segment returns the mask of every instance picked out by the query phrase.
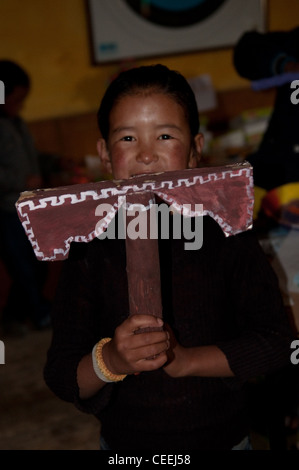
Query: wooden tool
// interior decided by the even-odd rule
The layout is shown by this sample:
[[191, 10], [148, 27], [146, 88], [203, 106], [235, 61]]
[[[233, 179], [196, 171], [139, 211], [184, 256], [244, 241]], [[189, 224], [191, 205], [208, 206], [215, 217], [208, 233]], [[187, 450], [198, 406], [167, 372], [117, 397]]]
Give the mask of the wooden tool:
[[[43, 189], [22, 193], [16, 204], [19, 217], [38, 259], [47, 261], [62, 260], [68, 257], [70, 246], [72, 242], [83, 242], [87, 243], [103, 234], [119, 210], [127, 204], [138, 204], [148, 210], [156, 197], [170, 206], [175, 211], [187, 217], [209, 215], [218, 223], [227, 237], [252, 228], [253, 202], [254, 204], [252, 168], [247, 162], [238, 164], [141, 175], [127, 180], [115, 181], [109, 180], [93, 183], [72, 185], [56, 188]], [[158, 239], [131, 239], [126, 232], [127, 267], [130, 307], [130, 314], [147, 313], [162, 316], [158, 246]]]

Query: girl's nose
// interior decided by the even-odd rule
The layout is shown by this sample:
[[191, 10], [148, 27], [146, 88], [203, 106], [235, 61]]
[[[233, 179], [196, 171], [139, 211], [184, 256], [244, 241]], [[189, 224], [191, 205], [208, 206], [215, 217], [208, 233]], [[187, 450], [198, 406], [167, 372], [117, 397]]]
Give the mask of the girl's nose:
[[139, 150], [136, 160], [141, 163], [147, 164], [147, 165], [158, 160], [158, 157], [151, 149], [145, 148]]

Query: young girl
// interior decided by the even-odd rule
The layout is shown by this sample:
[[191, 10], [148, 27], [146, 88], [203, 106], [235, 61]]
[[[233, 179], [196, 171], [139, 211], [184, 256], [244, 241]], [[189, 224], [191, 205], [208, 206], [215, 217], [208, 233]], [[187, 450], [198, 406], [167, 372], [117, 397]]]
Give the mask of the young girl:
[[[93, 414], [101, 423], [101, 448], [116, 450], [125, 449], [142, 449], [167, 451], [218, 450], [248, 447], [249, 426], [245, 400], [245, 383], [250, 378], [276, 370], [289, 363], [291, 332], [284, 312], [276, 278], [251, 231], [227, 238], [214, 220], [205, 215], [203, 223], [203, 247], [196, 251], [184, 251], [184, 239], [160, 240], [161, 285], [163, 304], [163, 321], [154, 316], [129, 314], [125, 240], [96, 239], [88, 244], [74, 243], [63, 270], [52, 315], [53, 337], [44, 371], [46, 383], [61, 399], [71, 402], [82, 411]], [[161, 65], [137, 68], [121, 73], [108, 88], [100, 106], [98, 117], [101, 138], [98, 143], [99, 154], [106, 168], [117, 179], [126, 179], [136, 175], [197, 167], [203, 146], [203, 137], [199, 132], [198, 112], [194, 95], [185, 78]], [[141, 327], [163, 326], [162, 330], [133, 334]]]

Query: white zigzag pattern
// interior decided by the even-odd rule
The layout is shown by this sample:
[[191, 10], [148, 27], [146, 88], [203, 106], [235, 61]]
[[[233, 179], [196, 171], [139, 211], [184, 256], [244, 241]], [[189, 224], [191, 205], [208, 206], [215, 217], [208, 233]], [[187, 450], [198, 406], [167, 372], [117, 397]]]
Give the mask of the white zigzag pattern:
[[121, 189], [117, 187], [113, 188], [106, 188], [102, 189], [98, 192], [93, 190], [82, 192], [79, 195], [75, 194], [70, 194], [60, 195], [57, 199], [57, 196], [52, 196], [41, 198], [39, 200], [39, 204], [35, 203], [31, 200], [21, 202], [18, 207], [21, 209], [27, 206], [30, 211], [46, 208], [49, 203], [52, 206], [62, 206], [69, 198], [71, 204], [75, 204], [85, 202], [90, 197], [94, 200], [105, 199], [114, 196], [127, 194], [130, 191], [138, 192], [143, 191], [155, 191], [163, 189], [172, 189], [183, 186], [188, 187], [192, 186], [198, 183], [201, 184], [205, 184], [213, 180], [225, 179], [228, 175], [229, 177], [240, 176], [244, 171], [249, 176], [249, 169], [245, 168], [240, 168], [240, 170], [231, 171], [224, 171], [220, 174], [214, 173], [209, 174], [205, 177], [201, 175], [197, 175], [191, 178], [185, 179], [178, 179], [175, 186], [173, 181], [164, 181], [158, 184], [154, 181], [143, 182], [141, 185], [135, 184], [121, 187]]
[[[188, 187], [192, 186], [198, 183], [203, 184], [219, 179], [224, 179], [228, 176], [232, 178], [238, 176], [245, 172], [246, 176], [249, 176], [250, 182], [246, 189], [247, 193], [250, 199], [253, 182], [253, 178], [250, 174], [250, 168], [241, 168], [238, 170], [230, 170], [219, 173], [211, 173], [205, 176], [197, 175], [191, 178], [178, 179], [175, 186], [173, 181], [164, 181], [160, 183], [153, 181], [146, 181], [139, 185], [135, 184], [121, 187], [109, 188], [100, 189], [100, 192], [91, 190], [80, 193], [80, 197], [75, 194], [69, 194], [57, 196], [51, 196], [39, 199], [39, 204], [35, 204], [32, 200], [24, 201], [18, 204], [18, 211], [23, 220], [22, 224], [29, 240], [33, 247], [36, 257], [45, 261], [51, 261], [56, 259], [58, 255], [66, 256], [70, 248], [71, 242], [89, 242], [102, 233], [108, 226], [117, 211], [123, 202], [124, 198], [120, 197], [118, 203], [114, 203], [110, 212], [102, 219], [103, 223], [96, 228], [101, 230], [94, 230], [86, 236], [73, 236], [65, 240], [65, 250], [61, 248], [53, 250], [53, 256], [49, 257], [45, 256], [39, 247], [30, 224], [28, 212], [40, 209], [46, 208], [49, 203], [52, 206], [60, 206], [70, 199], [71, 204], [75, 204], [86, 201], [89, 196], [94, 200], [106, 199], [112, 196], [121, 196], [126, 194], [130, 191], [138, 192], [145, 191], [153, 191], [171, 205], [179, 212], [187, 216], [195, 216], [210, 215], [221, 227], [225, 235], [228, 236], [232, 233], [232, 227], [228, 224], [224, 222], [222, 218], [210, 211], [188, 211], [184, 206], [184, 208], [172, 198], [158, 189], [172, 189], [183, 186]], [[254, 201], [248, 208], [248, 215], [251, 221], [252, 209]]]

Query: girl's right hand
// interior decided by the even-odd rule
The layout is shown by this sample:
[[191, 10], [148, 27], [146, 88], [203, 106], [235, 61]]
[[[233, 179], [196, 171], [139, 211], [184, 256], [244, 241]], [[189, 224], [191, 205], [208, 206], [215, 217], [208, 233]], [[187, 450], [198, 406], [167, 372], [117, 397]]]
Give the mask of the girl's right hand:
[[170, 345], [169, 338], [169, 334], [166, 330], [145, 332], [137, 333], [139, 329], [148, 328], [163, 327], [163, 320], [151, 315], [132, 315], [116, 328], [115, 333], [111, 341], [103, 346], [103, 359], [108, 369], [115, 374], [135, 374], [144, 371], [148, 371], [155, 370], [163, 366], [167, 361], [167, 351]]

